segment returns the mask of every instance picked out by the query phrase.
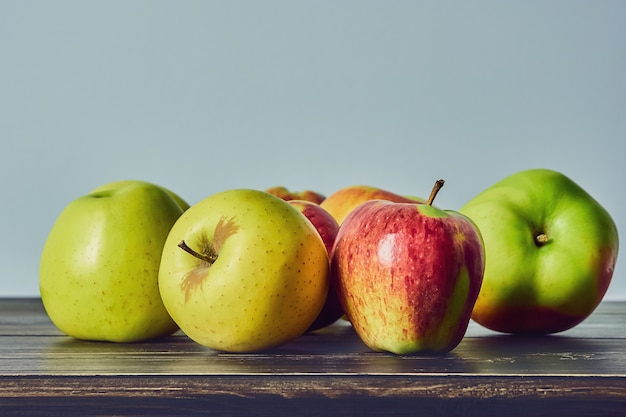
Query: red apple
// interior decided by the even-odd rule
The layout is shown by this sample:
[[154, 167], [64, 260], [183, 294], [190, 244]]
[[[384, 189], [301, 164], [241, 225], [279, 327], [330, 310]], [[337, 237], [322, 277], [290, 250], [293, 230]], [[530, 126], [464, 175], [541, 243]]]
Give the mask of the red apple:
[[301, 200], [288, 200], [287, 202], [304, 214], [315, 227], [320, 234], [329, 254], [330, 254], [339, 228], [339, 226], [334, 218], [323, 208], [319, 204], [306, 200]]
[[310, 190], [304, 190], [299, 192], [291, 191], [283, 186], [275, 186], [266, 189], [265, 191], [287, 201], [292, 200], [303, 200], [313, 202], [319, 204], [326, 198], [323, 194]]
[[441, 179], [436, 185], [427, 203], [401, 203], [379, 200], [365, 202], [352, 211], [340, 226], [331, 258], [331, 283], [337, 290], [346, 315], [365, 344], [374, 350], [405, 354], [421, 352], [447, 352], [455, 348], [464, 336], [481, 286], [484, 269], [484, 246], [479, 230], [469, 218], [457, 212], [441, 210], [431, 205], [438, 190], [444, 183]]
[[[302, 200], [289, 200], [288, 203], [295, 207], [304, 214], [318, 231], [326, 247], [327, 251], [330, 256], [335, 239], [339, 229], [339, 226], [333, 217], [324, 209], [319, 205], [310, 201]], [[343, 311], [336, 292], [334, 288], [330, 288], [322, 310], [316, 319], [308, 329], [309, 332], [323, 328], [333, 323], [343, 316]]]
[[377, 187], [365, 185], [354, 185], [339, 189], [319, 204], [332, 215], [340, 225], [352, 210], [362, 203], [367, 201], [380, 199], [395, 202], [405, 202], [407, 203], [424, 202], [424, 200], [416, 197], [403, 196]]

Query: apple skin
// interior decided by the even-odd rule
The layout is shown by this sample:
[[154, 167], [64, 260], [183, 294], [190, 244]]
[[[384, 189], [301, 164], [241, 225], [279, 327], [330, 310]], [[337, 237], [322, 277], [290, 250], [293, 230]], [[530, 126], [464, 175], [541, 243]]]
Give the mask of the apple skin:
[[[339, 227], [335, 219], [324, 209], [318, 204], [304, 200], [290, 200], [287, 202], [299, 210], [308, 218], [318, 231], [325, 245], [328, 255], [330, 256]], [[307, 332], [318, 330], [327, 326], [335, 322], [343, 316], [344, 312], [335, 289], [331, 286], [329, 286], [328, 294], [324, 306], [322, 310]]]
[[303, 200], [313, 202], [319, 204], [325, 199], [324, 195], [315, 191], [309, 190], [304, 190], [299, 192], [291, 191], [287, 188], [283, 186], [275, 186], [266, 189], [265, 191], [282, 199], [287, 201], [292, 200]]
[[426, 201], [418, 197], [400, 195], [377, 187], [366, 185], [353, 185], [339, 189], [327, 197], [320, 205], [332, 215], [340, 225], [351, 211], [359, 205], [364, 202], [372, 200], [386, 200], [394, 202], [400, 202], [413, 203], [418, 202], [423, 203]]
[[335, 219], [323, 208], [319, 204], [306, 200], [288, 200], [287, 202], [301, 212], [314, 226], [319, 233], [329, 254], [331, 252], [339, 227]]
[[[581, 187], [561, 173], [547, 169], [531, 169], [516, 173], [492, 185], [465, 204], [460, 211], [473, 219], [481, 230], [485, 243], [487, 259], [483, 285], [472, 316], [473, 320], [487, 328], [500, 332], [518, 334], [547, 334], [561, 332], [576, 326], [591, 314], [604, 297], [611, 280], [618, 254], [618, 233], [615, 223], [607, 211]], [[536, 237], [541, 234], [548, 243], [538, 242]]]
[[42, 251], [39, 268], [39, 284], [41, 297], [47, 313], [54, 324], [67, 335], [85, 340], [120, 342], [133, 342], [168, 335], [179, 329], [167, 312], [161, 300], [157, 283], [161, 252], [170, 228], [183, 212], [178, 203], [160, 187], [140, 181], [129, 181], [78, 198], [65, 207], [56, 220], [48, 236]]
[[480, 288], [484, 266], [484, 249], [479, 231], [469, 218], [452, 211], [444, 211], [427, 204], [413, 203], [397, 203], [379, 200], [364, 202], [351, 212], [340, 227], [331, 258], [331, 283], [337, 288], [345, 313], [363, 342], [373, 350], [404, 354], [432, 352], [445, 353], [455, 348], [465, 335], [474, 303]]
[[121, 188], [126, 185], [130, 185], [135, 183], [140, 182], [147, 184], [151, 184], [155, 186], [160, 188], [173, 198], [180, 208], [184, 211], [189, 208], [189, 203], [178, 194], [167, 188], [162, 186], [144, 181], [129, 179], [126, 180], [120, 180], [111, 182], [98, 187], [92, 190], [90, 193], [95, 193], [110, 190], [115, 190]]
[[[191, 206], [172, 227], [164, 247], [159, 274], [159, 285], [163, 302], [177, 324], [192, 340], [211, 349], [228, 352], [254, 352], [278, 346], [304, 333], [320, 313], [328, 291], [329, 260], [323, 241], [314, 226], [302, 213], [282, 199], [263, 191], [247, 189], [232, 189], [214, 194]], [[183, 241], [193, 250], [214, 259], [202, 260], [182, 250], [178, 245]]]

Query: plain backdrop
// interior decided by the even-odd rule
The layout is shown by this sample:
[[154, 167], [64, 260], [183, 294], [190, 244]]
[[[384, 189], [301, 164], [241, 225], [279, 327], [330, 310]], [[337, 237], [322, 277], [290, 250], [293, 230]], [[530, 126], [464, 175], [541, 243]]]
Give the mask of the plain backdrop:
[[[620, 231], [626, 230], [625, 180], [626, 130], [626, 3], [622, 1], [340, 1], [38, 1], [1, 0], [0, 5], [0, 177], [3, 200], [0, 209], [0, 296], [38, 296], [38, 259], [47, 234], [59, 213], [70, 201], [107, 182], [134, 177], [167, 186], [193, 203], [217, 191], [238, 187], [259, 188], [282, 185], [294, 190], [313, 189], [328, 195], [342, 186], [365, 183], [405, 194], [427, 196], [436, 178], [447, 180], [437, 199], [438, 206], [456, 210], [481, 190], [512, 173], [529, 168], [544, 167], [561, 171], [579, 183], [613, 215]], [[619, 260], [607, 299], [626, 299], [626, 270]]]

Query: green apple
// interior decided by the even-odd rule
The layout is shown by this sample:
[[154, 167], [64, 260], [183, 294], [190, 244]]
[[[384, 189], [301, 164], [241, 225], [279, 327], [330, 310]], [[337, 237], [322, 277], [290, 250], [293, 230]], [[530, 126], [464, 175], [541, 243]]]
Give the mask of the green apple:
[[340, 225], [351, 211], [360, 204], [367, 201], [379, 199], [395, 202], [400, 202], [413, 203], [418, 202], [423, 203], [426, 201], [417, 197], [399, 195], [393, 192], [376, 187], [367, 185], [353, 185], [339, 189], [322, 201], [320, 205], [333, 216]]
[[339, 228], [331, 258], [331, 280], [337, 291], [344, 310], [357, 333], [366, 345], [374, 350], [405, 354], [424, 352], [447, 352], [455, 348], [464, 337], [481, 284], [484, 268], [484, 249], [479, 230], [470, 219], [459, 213], [434, 207], [431, 202], [444, 181], [439, 180], [427, 203], [375, 200], [363, 202], [349, 214]]
[[236, 352], [249, 352], [263, 350], [280, 345], [304, 333], [314, 321], [323, 307], [328, 290], [329, 261], [324, 242], [311, 222], [297, 209], [284, 200], [261, 190], [233, 189], [212, 195], [191, 206], [172, 227], [164, 247], [159, 275], [159, 286], [163, 302], [174, 320], [191, 339], [202, 345], [219, 351]]
[[561, 173], [546, 169], [530, 169], [515, 174], [501, 180], [485, 190], [464, 205], [460, 211], [473, 219], [481, 230], [485, 242], [487, 259], [483, 285], [472, 316], [475, 321], [492, 330], [509, 333], [545, 334], [563, 331], [575, 326], [591, 314], [603, 298], [611, 280], [618, 253], [618, 233], [615, 223], [607, 211], [581, 187]]
[[[133, 184], [139, 182], [148, 183], [144, 181], [132, 180], [118, 180], [103, 185], [94, 189], [89, 193], [96, 193], [104, 191], [112, 190], [116, 190], [125, 186]], [[160, 188], [168, 194], [170, 195], [181, 208], [183, 211], [189, 208], [189, 204], [182, 197], [171, 190], [165, 187], [154, 184], [152, 184]]]
[[42, 250], [39, 269], [39, 288], [45, 309], [53, 323], [66, 334], [79, 339], [118, 342], [130, 342], [149, 339], [170, 334], [178, 329], [161, 301], [158, 286], [158, 270], [164, 243], [171, 227], [183, 212], [179, 204], [159, 186], [139, 181], [127, 181], [90, 193], [71, 202], [56, 219]]

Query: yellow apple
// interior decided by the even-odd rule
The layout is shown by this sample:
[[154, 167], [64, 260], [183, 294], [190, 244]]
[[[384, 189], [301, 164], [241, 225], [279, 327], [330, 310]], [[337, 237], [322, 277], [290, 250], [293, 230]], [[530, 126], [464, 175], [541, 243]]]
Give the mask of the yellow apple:
[[328, 290], [329, 260], [323, 240], [311, 222], [297, 209], [284, 200], [261, 190], [235, 189], [217, 193], [191, 206], [172, 227], [164, 247], [159, 275], [159, 286], [163, 302], [173, 318], [187, 336], [202, 345], [216, 350], [232, 352], [253, 352], [278, 346], [304, 333], [314, 321], [323, 307]]

